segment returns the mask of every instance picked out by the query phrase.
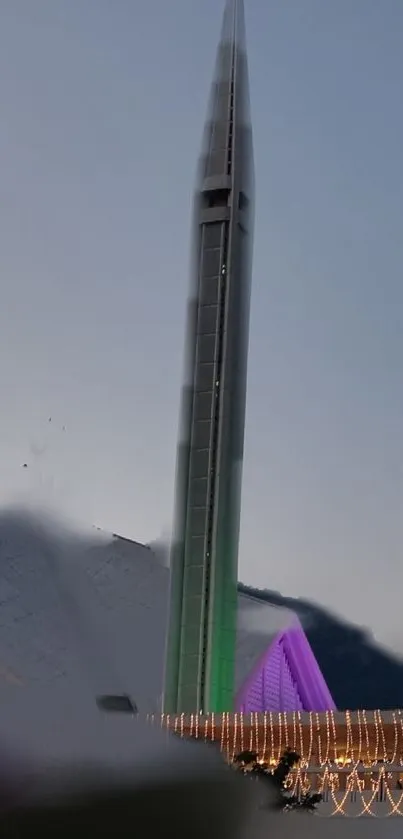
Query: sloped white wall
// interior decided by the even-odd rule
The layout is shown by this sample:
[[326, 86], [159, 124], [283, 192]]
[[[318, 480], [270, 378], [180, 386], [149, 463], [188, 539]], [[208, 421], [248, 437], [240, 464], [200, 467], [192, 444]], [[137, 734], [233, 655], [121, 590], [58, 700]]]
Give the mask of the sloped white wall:
[[[161, 710], [169, 584], [169, 569], [147, 546], [94, 532], [87, 538], [69, 533], [53, 523], [19, 510], [0, 512], [0, 703], [21, 692], [46, 690], [51, 683], [62, 681], [78, 691], [90, 687], [96, 693], [126, 692], [131, 694], [142, 712], [157, 713]], [[237, 686], [242, 681], [290, 614], [248, 596], [240, 595], [239, 624], [237, 651]]]

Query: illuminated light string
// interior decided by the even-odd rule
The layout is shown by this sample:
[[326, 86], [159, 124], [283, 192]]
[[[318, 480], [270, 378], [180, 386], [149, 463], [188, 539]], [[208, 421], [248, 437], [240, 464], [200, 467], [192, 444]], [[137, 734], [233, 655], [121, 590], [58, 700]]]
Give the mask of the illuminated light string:
[[[392, 795], [390, 782], [396, 775], [403, 781], [403, 712], [399, 710], [390, 714], [392, 722], [387, 724], [389, 733], [393, 728], [393, 736], [387, 739], [381, 710], [356, 712], [356, 722], [353, 723], [351, 711], [344, 714], [344, 724], [336, 720], [334, 711], [328, 711], [323, 715], [311, 712], [306, 725], [300, 712], [272, 714], [274, 712], [243, 714], [211, 714], [204, 717], [198, 714], [173, 716], [161, 715], [160, 726], [172, 730], [181, 736], [220, 742], [220, 750], [231, 764], [237, 751], [247, 748], [256, 751], [261, 761], [273, 766], [277, 765], [287, 746], [297, 751], [301, 757], [299, 766], [290, 776], [286, 786], [295, 794], [312, 789], [311, 775], [316, 776], [316, 786], [321, 793], [329, 793], [334, 807], [331, 815], [347, 815], [346, 806], [353, 794], [361, 803], [361, 811], [355, 815], [378, 815], [373, 809], [374, 803], [380, 800], [389, 804], [387, 815], [403, 815], [403, 789], [399, 795]], [[340, 734], [344, 728], [345, 747], [340, 742]], [[318, 768], [317, 774], [312, 768], [313, 755]], [[345, 788], [341, 790], [340, 777], [345, 776]], [[393, 773], [388, 770], [388, 765], [394, 767]], [[396, 767], [402, 768], [400, 773], [396, 771]], [[358, 736], [354, 738], [354, 729]], [[151, 722], [156, 722], [152, 715]], [[371, 789], [366, 786], [369, 781]]]
[[[275, 722], [273, 712], [245, 714], [231, 714], [225, 712], [219, 716], [214, 714], [205, 716], [203, 720], [204, 738], [217, 741], [217, 731], [222, 741], [226, 743], [224, 751], [232, 752], [228, 739], [231, 731], [234, 749], [240, 744], [241, 748], [255, 748], [264, 759], [274, 758], [278, 762], [285, 748], [291, 746], [301, 754], [302, 762], [310, 765], [314, 750], [320, 765], [330, 762], [364, 762], [372, 763], [381, 760], [395, 763], [399, 751], [399, 758], [403, 767], [403, 758], [399, 744], [403, 744], [403, 715], [401, 711], [392, 712], [394, 746], [392, 754], [388, 756], [388, 752], [383, 719], [380, 711], [373, 711], [373, 723], [368, 722], [367, 711], [357, 712], [358, 743], [354, 741], [353, 724], [350, 712], [346, 712], [344, 725], [336, 724], [334, 712], [328, 710], [321, 719], [319, 714], [310, 712], [308, 725], [309, 739], [307, 746], [304, 737], [307, 731], [306, 723], [301, 719], [301, 712], [295, 712], [291, 715], [279, 713]], [[180, 728], [180, 736], [200, 737], [201, 715], [193, 714], [188, 717], [183, 713], [179, 716], [161, 715], [161, 726], [173, 729], [177, 733]], [[338, 758], [339, 747], [337, 731], [345, 727], [346, 743], [343, 752], [344, 758]], [[372, 725], [375, 733], [375, 746], [371, 757], [370, 735], [369, 726]], [[222, 734], [222, 727], [229, 734]], [[259, 740], [263, 733], [263, 745]], [[366, 751], [366, 762], [362, 759]], [[392, 724], [388, 723], [389, 730]]]
[[[230, 714], [226, 712], [221, 715], [221, 720], [216, 722], [217, 715], [206, 715], [203, 720], [209, 739], [216, 739], [215, 734], [216, 727], [221, 731], [221, 726], [231, 724], [234, 730], [240, 723], [241, 739], [245, 740], [245, 726], [253, 740], [253, 726], [255, 730], [255, 738], [260, 736], [260, 728], [266, 733], [263, 744], [265, 751], [267, 746], [267, 726], [269, 720], [270, 726], [271, 751], [275, 752], [274, 739], [274, 730], [279, 730], [279, 749], [291, 744], [296, 747], [299, 738], [300, 751], [305, 752], [303, 736], [303, 730], [306, 726], [299, 711], [292, 714], [292, 723], [293, 737], [290, 737], [290, 721], [284, 713], [278, 714], [278, 725], [274, 721], [273, 711], [263, 714]], [[325, 721], [321, 722], [319, 713], [309, 714], [309, 743], [308, 752], [305, 759], [310, 756], [315, 743], [314, 730], [314, 719], [316, 719], [317, 740], [320, 753], [323, 754], [322, 744], [323, 731], [326, 730], [326, 751], [323, 761], [328, 758], [331, 744], [337, 760], [337, 736], [334, 713], [330, 711], [323, 714]], [[357, 725], [359, 737], [358, 747], [353, 741], [353, 724], [351, 720], [351, 713], [347, 712], [345, 716], [346, 744], [344, 751], [351, 754], [351, 759], [354, 759], [354, 750], [358, 748], [358, 756], [362, 759], [363, 745], [363, 728], [365, 736], [365, 744], [368, 760], [373, 761], [369, 753], [370, 747], [368, 711], [357, 712]], [[379, 759], [381, 743], [383, 760], [388, 758], [384, 725], [380, 711], [374, 711], [375, 745], [375, 759]], [[181, 728], [181, 735], [186, 736], [189, 725], [185, 713], [179, 716], [161, 715], [161, 726], [175, 729]], [[401, 711], [391, 712], [394, 734], [394, 757], [396, 757], [399, 739], [403, 741], [403, 715]], [[199, 734], [201, 715], [194, 714], [189, 716], [190, 726], [195, 737]], [[151, 715], [149, 719], [154, 722], [155, 716]], [[297, 726], [300, 734], [298, 739]]]
[[379, 771], [378, 781], [372, 778], [372, 793], [367, 801], [364, 796], [365, 781], [359, 777], [357, 766], [355, 766], [347, 779], [346, 789], [341, 800], [338, 801], [335, 794], [339, 788], [337, 784], [332, 784], [329, 786], [334, 806], [334, 809], [330, 815], [340, 815], [349, 816], [344, 807], [352, 793], [357, 792], [360, 794], [362, 807], [361, 811], [355, 814], [355, 818], [363, 815], [380, 816], [372, 808], [373, 803], [378, 800], [381, 790], [385, 791], [390, 808], [385, 815], [389, 816], [394, 815], [398, 815], [403, 816], [402, 804], [403, 802], [403, 791], [399, 796], [397, 801], [394, 800], [389, 789], [386, 778], [386, 772], [383, 766]]
[[[241, 743], [243, 743], [243, 749], [247, 748], [246, 747], [245, 736], [245, 715], [243, 714], [242, 713], [240, 722], [241, 738]], [[246, 725], [248, 725], [248, 721], [246, 721]]]

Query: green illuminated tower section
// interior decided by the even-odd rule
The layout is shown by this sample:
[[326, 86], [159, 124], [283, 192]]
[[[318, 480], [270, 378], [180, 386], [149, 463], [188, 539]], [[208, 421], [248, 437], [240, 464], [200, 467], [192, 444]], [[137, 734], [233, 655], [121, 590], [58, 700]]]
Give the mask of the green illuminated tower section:
[[195, 197], [191, 289], [188, 311], [185, 382], [183, 390], [176, 481], [174, 530], [171, 554], [171, 586], [164, 697], [165, 713], [231, 711], [233, 706], [240, 507], [245, 417], [253, 215], [253, 163], [243, 5], [242, 0], [227, 0], [208, 117], [206, 124]]

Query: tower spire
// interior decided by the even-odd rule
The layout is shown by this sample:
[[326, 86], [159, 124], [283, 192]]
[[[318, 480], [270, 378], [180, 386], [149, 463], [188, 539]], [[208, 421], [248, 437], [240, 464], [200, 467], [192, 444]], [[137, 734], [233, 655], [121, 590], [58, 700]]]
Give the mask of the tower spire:
[[227, 0], [224, 12], [220, 39], [217, 53], [215, 71], [212, 84], [202, 150], [202, 160], [205, 164], [201, 166], [200, 176], [208, 177], [231, 174], [234, 160], [231, 154], [234, 139], [235, 127], [250, 125], [249, 90], [243, 0]]
[[245, 41], [244, 5], [243, 0], [227, 0], [224, 10], [220, 39], [220, 45], [226, 42], [230, 42], [238, 44], [245, 50]]

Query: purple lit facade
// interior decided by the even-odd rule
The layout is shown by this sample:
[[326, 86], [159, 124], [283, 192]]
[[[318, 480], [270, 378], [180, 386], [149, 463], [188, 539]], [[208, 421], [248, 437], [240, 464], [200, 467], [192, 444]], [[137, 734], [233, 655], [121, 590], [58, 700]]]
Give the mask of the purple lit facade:
[[247, 713], [270, 711], [312, 711], [321, 712], [337, 709], [328, 689], [311, 648], [299, 621], [295, 618], [291, 626], [283, 631], [279, 632], [260, 658], [238, 691], [236, 698], [236, 711]]

